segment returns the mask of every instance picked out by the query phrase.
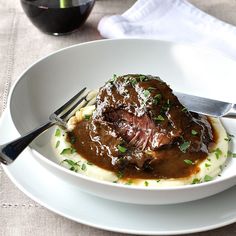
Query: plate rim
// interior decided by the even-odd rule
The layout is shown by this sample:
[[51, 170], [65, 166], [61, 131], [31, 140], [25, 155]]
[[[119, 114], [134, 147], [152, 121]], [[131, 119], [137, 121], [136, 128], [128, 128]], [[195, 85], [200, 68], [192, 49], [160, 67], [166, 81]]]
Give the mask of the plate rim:
[[[216, 223], [209, 226], [205, 226], [200, 228], [195, 228], [182, 230], [160, 231], [157, 230], [153, 231], [138, 231], [130, 229], [124, 229], [111, 227], [107, 226], [105, 227], [101, 225], [93, 223], [73, 217], [68, 214], [66, 214], [59, 210], [55, 209], [55, 207], [52, 207], [45, 202], [40, 199], [39, 197], [35, 196], [31, 193], [14, 178], [14, 174], [12, 174], [8, 167], [2, 164], [3, 169], [4, 171], [17, 188], [34, 201], [38, 203], [47, 209], [57, 214], [73, 221], [79, 223], [92, 227], [103, 230], [120, 233], [124, 233], [140, 235], [176, 235], [194, 233], [203, 232], [219, 228], [228, 225], [232, 224], [236, 222], [236, 214], [234, 218], [220, 223]], [[0, 124], [0, 129], [2, 129], [2, 124], [4, 124], [10, 126], [14, 129], [14, 132], [18, 132], [11, 121], [12, 124], [8, 123], [9, 120], [5, 119], [8, 117], [10, 118], [10, 114], [9, 109], [5, 109], [4, 113], [0, 119], [1, 123]], [[28, 152], [31, 149], [29, 148], [28, 148]], [[32, 152], [29, 152], [31, 154], [32, 156]], [[197, 201], [202, 201], [201, 199]]]
[[[112, 42], [124, 42], [128, 41], [151, 42], [157, 42], [166, 44], [171, 45], [181, 45], [186, 46], [190, 48], [200, 49], [202, 51], [212, 54], [216, 54], [221, 56], [227, 60], [232, 61], [236, 64], [236, 61], [231, 58], [224, 55], [224, 54], [213, 49], [203, 47], [193, 43], [186, 43], [166, 41], [154, 39], [129, 38], [126, 39], [109, 39], [95, 40], [76, 44], [60, 49], [50, 53], [45, 56], [40, 58], [30, 65], [21, 73], [13, 84], [9, 93], [7, 101], [7, 107], [9, 111], [12, 122], [18, 134], [20, 134], [14, 123], [13, 118], [11, 115], [11, 101], [12, 95], [17, 85], [23, 78], [26, 72], [42, 61], [52, 56], [72, 48], [81, 47], [85, 45], [96, 44], [102, 44], [107, 41]], [[68, 170], [48, 159], [41, 154], [41, 153], [36, 150], [34, 150], [42, 161], [57, 169], [57, 170], [65, 172], [70, 175], [84, 179], [90, 182], [96, 182], [97, 184], [104, 185], [117, 186], [115, 187], [121, 188], [134, 189], [140, 191], [145, 191], [146, 187], [141, 186], [115, 185], [112, 183], [100, 180], [94, 179], [84, 175], [79, 175], [79, 174]], [[223, 178], [218, 178], [212, 181], [201, 183], [201, 186], [197, 185], [187, 185], [179, 186], [163, 187], [159, 189], [153, 187], [149, 187], [149, 191], [170, 191], [190, 189], [195, 189], [197, 188], [211, 185], [215, 183], [218, 184], [222, 182], [227, 181], [230, 179], [236, 179], [236, 174], [234, 175]]]

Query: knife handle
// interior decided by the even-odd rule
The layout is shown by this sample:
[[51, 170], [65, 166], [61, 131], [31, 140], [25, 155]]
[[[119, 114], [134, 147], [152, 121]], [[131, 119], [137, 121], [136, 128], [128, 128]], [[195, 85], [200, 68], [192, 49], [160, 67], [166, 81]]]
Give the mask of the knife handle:
[[232, 105], [231, 109], [222, 117], [230, 118], [232, 118], [236, 119], [236, 104], [232, 104]]

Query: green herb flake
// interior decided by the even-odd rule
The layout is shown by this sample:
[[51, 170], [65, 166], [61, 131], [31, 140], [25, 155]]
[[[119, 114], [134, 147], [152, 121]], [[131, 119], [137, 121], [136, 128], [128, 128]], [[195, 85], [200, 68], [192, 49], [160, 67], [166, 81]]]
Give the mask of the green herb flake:
[[127, 148], [123, 146], [119, 145], [117, 147], [119, 151], [119, 152], [124, 153], [127, 151]]
[[154, 120], [157, 121], [164, 121], [165, 120], [163, 116], [161, 115], [156, 116], [158, 117], [154, 117]]
[[149, 90], [145, 90], [144, 89], [143, 94], [146, 98], [150, 96], [150, 91]]
[[81, 167], [81, 170], [85, 171], [87, 168], [85, 163], [83, 163]]
[[64, 159], [66, 160], [61, 161], [66, 163], [70, 166], [70, 170], [77, 172], [78, 172], [78, 170], [80, 166], [78, 163], [79, 162], [75, 162], [71, 160], [67, 159]]
[[201, 180], [197, 178], [194, 178], [191, 184], [197, 184], [201, 182]]
[[184, 162], [189, 165], [194, 165], [194, 164], [191, 160], [185, 159]]
[[86, 114], [84, 115], [84, 119], [88, 121], [89, 119], [90, 121], [91, 115], [88, 115]]
[[55, 132], [55, 136], [58, 137], [62, 136], [61, 135], [61, 131], [58, 127]]
[[236, 153], [234, 153], [230, 151], [228, 151], [227, 156], [227, 157], [231, 157], [236, 158]]
[[205, 163], [205, 167], [208, 168], [212, 165], [211, 164]]
[[58, 148], [60, 144], [60, 143], [59, 139], [56, 143], [55, 148]]
[[117, 178], [119, 179], [123, 178], [124, 174], [122, 171], [120, 171], [116, 173]]
[[136, 79], [134, 78], [130, 81], [131, 83], [131, 84], [133, 87], [138, 83]]
[[124, 184], [127, 185], [132, 185], [133, 181], [130, 179]]
[[184, 107], [184, 109], [183, 107], [181, 111], [186, 112], [188, 111], [186, 107]]
[[158, 183], [162, 180], [159, 179], [155, 181], [157, 182]]
[[63, 155], [73, 154], [72, 153], [72, 149], [70, 148], [66, 148], [62, 150], [60, 154]]
[[76, 149], [75, 148], [71, 148], [71, 154], [76, 153]]
[[157, 105], [160, 101], [162, 97], [162, 95], [160, 94], [156, 94], [153, 99], [154, 104]]
[[204, 180], [206, 182], [213, 180], [213, 177], [209, 176], [210, 175], [205, 175]]
[[143, 82], [147, 81], [149, 79], [144, 75], [140, 75], [139, 78], [140, 81]]
[[151, 92], [152, 91], [156, 89], [155, 87], [148, 87], [147, 90]]
[[181, 152], [186, 153], [187, 149], [190, 147], [191, 143], [190, 141], [184, 141], [179, 147], [179, 150], [180, 148]]
[[234, 135], [227, 133], [227, 136], [224, 140], [228, 142], [229, 142], [233, 139], [231, 138], [234, 138]]
[[113, 84], [117, 79], [118, 78], [116, 74], [113, 74], [112, 78], [106, 83], [110, 83]]
[[198, 134], [198, 132], [196, 130], [192, 129], [191, 132], [192, 135], [194, 136]]
[[217, 160], [221, 157], [219, 156], [222, 156], [222, 151], [218, 148], [212, 151], [216, 154], [215, 155]]
[[149, 185], [148, 181], [145, 181], [144, 184], [146, 187]]

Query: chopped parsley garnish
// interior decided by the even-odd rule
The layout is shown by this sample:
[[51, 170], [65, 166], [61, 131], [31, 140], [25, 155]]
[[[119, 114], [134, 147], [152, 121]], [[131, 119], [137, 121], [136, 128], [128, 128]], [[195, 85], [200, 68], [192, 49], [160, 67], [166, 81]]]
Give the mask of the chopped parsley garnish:
[[212, 151], [215, 153], [215, 154], [217, 161], [222, 154], [222, 151], [218, 148]]
[[131, 185], [133, 182], [130, 178], [125, 184], [126, 185]]
[[213, 177], [209, 176], [210, 175], [205, 175], [204, 180], [206, 182], [213, 180]]
[[184, 153], [186, 153], [187, 149], [190, 147], [191, 143], [190, 141], [184, 141], [179, 147], [180, 150]]
[[150, 95], [150, 91], [149, 90], [145, 90], [144, 89], [143, 94], [145, 97], [149, 97]]
[[76, 153], [76, 149], [75, 148], [71, 148], [71, 154]]
[[192, 135], [194, 136], [198, 134], [198, 132], [196, 130], [192, 129], [191, 132]]
[[131, 83], [131, 84], [133, 87], [138, 83], [136, 79], [134, 78], [130, 81]]
[[235, 136], [231, 134], [227, 133], [228, 136], [232, 138], [236, 137]]
[[157, 121], [164, 121], [165, 120], [163, 116], [161, 115], [156, 116], [158, 117], [154, 117], [154, 120]]
[[169, 98], [163, 106], [162, 105], [161, 112], [165, 112], [169, 110], [171, 106], [171, 105], [169, 100]]
[[226, 141], [230, 142], [234, 136], [235, 135], [232, 135], [228, 133], [227, 134], [227, 138], [223, 139]]
[[205, 163], [205, 167], [207, 168], [211, 166], [211, 164]]
[[79, 162], [74, 162], [73, 160], [65, 159], [66, 160], [61, 161], [66, 163], [70, 166], [70, 170], [77, 172], [78, 172], [78, 171], [80, 167], [79, 163], [78, 165]]
[[59, 139], [56, 143], [55, 148], [58, 148], [60, 144], [60, 143]]
[[156, 89], [155, 87], [148, 87], [147, 90], [151, 92], [152, 91]]
[[88, 121], [89, 119], [90, 121], [91, 115], [88, 115], [86, 114], [84, 115], [84, 119]]
[[106, 83], [111, 83], [111, 84], [116, 81], [117, 77], [118, 78], [116, 74], [113, 74], [113, 77]]
[[184, 162], [189, 165], [194, 165], [194, 164], [191, 160], [185, 159]]
[[156, 180], [157, 184], [158, 183], [162, 180], [158, 179], [160, 180]]
[[236, 158], [236, 153], [234, 153], [230, 151], [228, 151], [227, 156], [227, 157], [231, 157]]
[[144, 184], [146, 187], [149, 185], [148, 181], [145, 181]]
[[157, 105], [160, 101], [162, 97], [162, 95], [160, 94], [156, 94], [153, 99], [154, 104]]
[[63, 155], [67, 155], [72, 154], [76, 152], [76, 149], [72, 148], [66, 148], [62, 150], [60, 154]]
[[201, 182], [201, 179], [195, 178], [194, 178], [192, 182], [192, 184], [197, 184]]
[[149, 79], [144, 75], [140, 75], [139, 78], [140, 81], [143, 82], [147, 81]]
[[122, 153], [125, 153], [127, 150], [127, 148], [123, 146], [119, 145], [117, 146], [118, 150]]
[[85, 163], [83, 163], [81, 167], [81, 170], [85, 171], [87, 168]]
[[119, 179], [123, 178], [124, 174], [122, 171], [120, 171], [116, 173], [117, 178]]
[[182, 109], [183, 112], [187, 112], [187, 108], [185, 107], [183, 108]]
[[61, 131], [58, 127], [55, 132], [55, 136], [58, 137], [62, 136], [61, 135]]

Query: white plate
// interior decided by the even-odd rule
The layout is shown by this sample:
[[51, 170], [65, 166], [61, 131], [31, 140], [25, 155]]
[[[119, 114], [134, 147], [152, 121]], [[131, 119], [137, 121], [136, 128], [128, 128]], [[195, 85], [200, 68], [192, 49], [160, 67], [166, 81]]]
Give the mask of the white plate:
[[[119, 75], [130, 73], [137, 73], [158, 75], [169, 84], [174, 90], [223, 100], [235, 102], [235, 89], [232, 85], [235, 79], [236, 71], [236, 62], [213, 52], [188, 45], [172, 43], [154, 40], [123, 39], [121, 40], [103, 40], [76, 45], [59, 51], [48, 56], [37, 62], [26, 70], [18, 80], [11, 92], [8, 104], [13, 122], [18, 131], [22, 134], [35, 127], [47, 119], [48, 115], [84, 86], [91, 88], [97, 88], [101, 86], [115, 73]], [[55, 156], [55, 152], [50, 142], [53, 133], [46, 132], [31, 144], [36, 158], [45, 168], [55, 175], [71, 184], [78, 186], [84, 191], [107, 199], [130, 203], [149, 204], [168, 204], [177, 203], [200, 199], [220, 192], [236, 184], [236, 158], [231, 158], [220, 178], [205, 183], [193, 185], [161, 188], [122, 185], [106, 182], [67, 170], [59, 165], [60, 161]], [[224, 125], [228, 132], [236, 135], [236, 120], [223, 119]], [[231, 151], [236, 152], [235, 144]]]
[[[6, 167], [4, 165], [4, 170], [17, 187], [23, 192], [35, 201], [52, 211], [58, 214], [75, 221], [84, 224], [94, 227], [111, 231], [135, 234], [156, 235], [174, 235], [204, 231], [224, 226], [236, 222], [236, 206], [235, 202], [236, 196], [236, 186], [217, 195], [200, 200], [186, 203], [172, 205], [152, 206], [129, 204], [116, 202], [102, 199], [82, 192], [74, 185], [70, 185], [69, 183], [58, 178], [41, 166], [32, 154], [31, 150], [28, 148], [21, 154], [23, 155], [10, 166]], [[4, 114], [0, 121], [0, 133], [5, 133], [4, 137], [0, 135], [0, 143], [7, 142], [18, 134], [12, 123], [8, 109]]]

